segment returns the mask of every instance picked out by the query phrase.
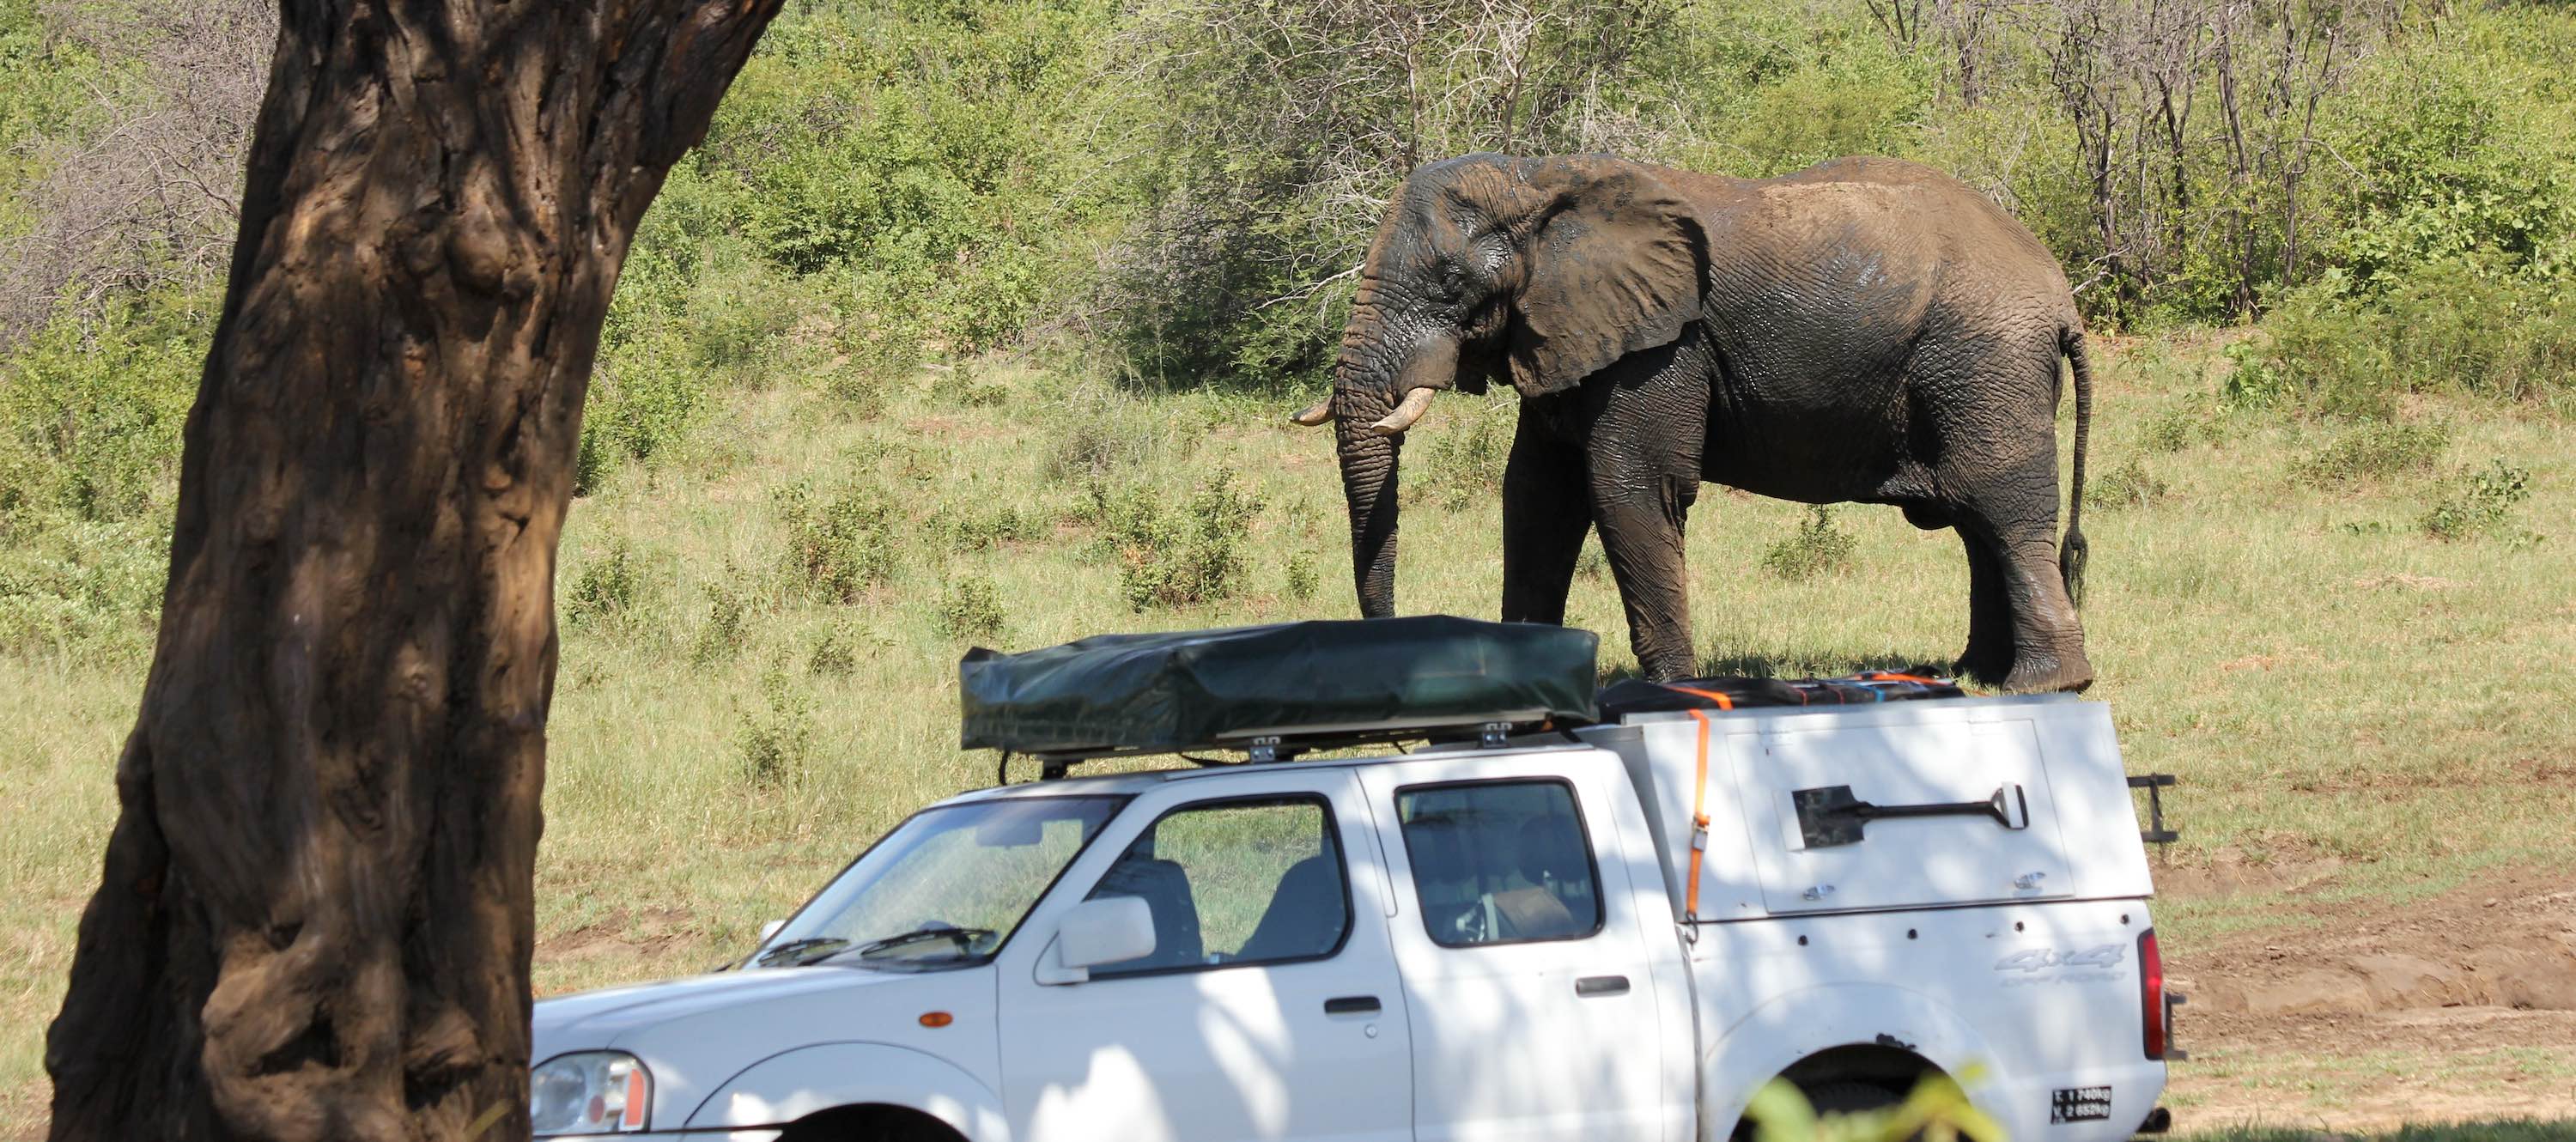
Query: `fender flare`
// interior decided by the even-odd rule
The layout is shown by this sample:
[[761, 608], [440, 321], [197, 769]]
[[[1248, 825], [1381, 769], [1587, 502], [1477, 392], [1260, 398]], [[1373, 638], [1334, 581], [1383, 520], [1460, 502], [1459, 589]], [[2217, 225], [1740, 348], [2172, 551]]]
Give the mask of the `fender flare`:
[[[1956, 1078], [1970, 1064], [1994, 1057], [1981, 1035], [1945, 1005], [1921, 993], [1892, 985], [1849, 983], [1804, 988], [1769, 999], [1725, 1029], [1702, 1058], [1703, 1091], [1713, 1096], [1701, 1136], [1725, 1139], [1757, 1089], [1803, 1059], [1838, 1047], [1881, 1046], [1909, 1051]], [[1998, 1109], [1972, 1090], [1970, 1099], [1991, 1113]]]
[[862, 1104], [893, 1105], [921, 1112], [942, 1121], [971, 1142], [1011, 1142], [1011, 1132], [999, 1097], [968, 1072], [938, 1057], [909, 1048], [877, 1043], [845, 1042], [800, 1047], [756, 1062], [720, 1085], [689, 1115], [684, 1128], [694, 1130], [779, 1126], [831, 1108]]

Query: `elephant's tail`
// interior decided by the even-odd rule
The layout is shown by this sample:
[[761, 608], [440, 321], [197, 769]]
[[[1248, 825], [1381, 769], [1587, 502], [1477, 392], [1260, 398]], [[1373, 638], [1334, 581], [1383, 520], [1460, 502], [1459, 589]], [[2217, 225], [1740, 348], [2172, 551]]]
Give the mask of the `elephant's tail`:
[[2092, 402], [2092, 383], [2083, 331], [2080, 325], [2071, 323], [2061, 330], [2061, 349], [2072, 368], [2075, 393], [2075, 420], [2068, 522], [2060, 553], [2061, 575], [2070, 601], [2080, 606], [2087, 543], [2080, 529]]

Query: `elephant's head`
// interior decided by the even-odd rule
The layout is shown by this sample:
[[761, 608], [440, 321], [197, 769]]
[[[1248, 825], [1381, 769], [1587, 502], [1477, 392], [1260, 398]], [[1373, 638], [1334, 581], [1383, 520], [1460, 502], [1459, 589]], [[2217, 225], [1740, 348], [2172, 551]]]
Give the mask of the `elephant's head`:
[[1539, 159], [1475, 154], [1422, 166], [1407, 179], [1389, 207], [1367, 254], [1337, 362], [1333, 396], [1291, 418], [1302, 425], [1333, 423], [1350, 516], [1355, 584], [1364, 616], [1394, 614], [1398, 461], [1403, 437], [1442, 389], [1482, 392], [1489, 378], [1505, 377], [1525, 398], [1560, 392], [1628, 353], [1670, 343], [1698, 313], [1707, 238], [1696, 216], [1654, 169], [1602, 156]]

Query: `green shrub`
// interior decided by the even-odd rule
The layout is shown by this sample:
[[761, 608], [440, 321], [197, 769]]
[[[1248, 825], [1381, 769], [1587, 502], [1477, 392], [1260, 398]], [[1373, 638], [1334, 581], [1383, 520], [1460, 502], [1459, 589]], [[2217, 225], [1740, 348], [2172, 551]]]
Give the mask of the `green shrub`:
[[1501, 394], [1485, 399], [1450, 397], [1448, 403], [1458, 411], [1448, 424], [1424, 426], [1433, 430], [1418, 463], [1420, 473], [1410, 484], [1414, 498], [1454, 510], [1497, 500], [1514, 435], [1517, 398]]
[[577, 628], [630, 629], [645, 617], [651, 585], [647, 561], [625, 537], [618, 537], [612, 541], [606, 553], [575, 570], [563, 601], [568, 622]]
[[2314, 484], [2336, 484], [2368, 479], [2383, 479], [2400, 473], [2430, 468], [2439, 458], [2449, 439], [2448, 426], [2436, 423], [2368, 422], [2340, 435], [2318, 451], [2292, 465], [2294, 476]]
[[1097, 480], [1142, 463], [1157, 453], [1164, 428], [1157, 418], [1162, 414], [1134, 398], [1112, 392], [1094, 391], [1076, 394], [1053, 419], [1056, 424], [1046, 453], [1044, 473], [1053, 481]]
[[2317, 412], [2363, 419], [2389, 419], [2399, 395], [2416, 392], [2454, 392], [2508, 401], [2527, 401], [2570, 392], [2570, 371], [2576, 371], [2576, 286], [2498, 275], [2462, 258], [2423, 265], [2384, 291], [2364, 296], [2339, 293], [2330, 282], [2292, 292], [2264, 324], [2269, 336], [2250, 356], [2280, 395], [2292, 395]]
[[584, 420], [582, 450], [599, 457], [585, 465], [598, 474], [622, 462], [649, 463], [675, 449], [706, 412], [711, 400], [707, 378], [678, 333], [662, 330], [628, 341], [604, 344]]
[[1813, 505], [1793, 535], [1768, 549], [1761, 560], [1762, 566], [1776, 576], [1791, 581], [1802, 581], [1826, 574], [1839, 573], [1849, 568], [1857, 545], [1856, 538], [1836, 524], [1827, 505]]
[[196, 389], [209, 323], [202, 298], [172, 294], [112, 295], [96, 319], [65, 313], [0, 360], [0, 538], [17, 529], [14, 520], [55, 510], [96, 523], [161, 515], [175, 487], [181, 431]]
[[871, 639], [850, 616], [836, 614], [825, 626], [809, 654], [808, 670], [818, 675], [846, 676], [854, 672], [863, 647], [873, 645], [882, 646], [884, 641]]
[[1311, 552], [1299, 551], [1290, 556], [1284, 567], [1284, 596], [1291, 601], [1303, 602], [1313, 598], [1319, 584], [1319, 574], [1315, 557]]
[[800, 783], [806, 776], [813, 752], [816, 729], [815, 703], [811, 695], [796, 687], [783, 669], [773, 667], [762, 674], [759, 681], [760, 708], [741, 712], [736, 738], [743, 775], [752, 786], [764, 788]]
[[731, 660], [749, 643], [753, 606], [750, 594], [737, 585], [740, 572], [729, 560], [721, 577], [702, 586], [708, 601], [708, 611], [691, 644], [690, 655], [692, 663], [701, 667]]
[[943, 540], [952, 551], [968, 553], [989, 549], [1004, 543], [1023, 542], [1039, 537], [1044, 529], [1044, 520], [1035, 512], [1024, 513], [1008, 504], [984, 511], [944, 504], [925, 521], [925, 530]]
[[2141, 458], [2133, 455], [2118, 466], [2110, 469], [2097, 478], [2086, 491], [2087, 502], [2097, 506], [2114, 509], [2146, 506], [2164, 498], [2170, 491], [2169, 485], [2147, 468]]
[[950, 583], [943, 594], [936, 620], [938, 633], [952, 640], [998, 639], [1004, 629], [1006, 617], [997, 586], [989, 575], [978, 573], [957, 578]]
[[0, 649], [23, 654], [45, 653], [87, 660], [136, 660], [149, 651], [168, 568], [168, 532], [161, 525], [132, 521], [101, 522], [54, 516], [38, 521], [20, 519], [0, 547]]
[[2291, 378], [2285, 370], [2278, 329], [2269, 343], [2259, 343], [2254, 339], [2242, 339], [2228, 344], [2221, 352], [2234, 365], [2222, 383], [2220, 398], [2225, 407], [2240, 410], [2269, 408], [2282, 400], [2291, 390]]
[[2000, 1123], [1976, 1108], [1956, 1079], [1934, 1071], [1921, 1080], [1903, 1101], [1879, 1110], [1819, 1113], [1801, 1090], [1784, 1079], [1774, 1079], [1757, 1091], [1744, 1110], [1753, 1127], [1752, 1142], [1902, 1142], [1909, 1139], [1936, 1138], [1970, 1142], [2005, 1142], [2007, 1135]]
[[817, 492], [809, 481], [799, 481], [778, 494], [778, 510], [789, 531], [788, 565], [791, 573], [822, 599], [838, 602], [854, 602], [871, 587], [890, 581], [895, 571], [897, 544], [894, 514], [884, 505], [885, 495], [875, 488], [847, 485], [827, 494]]
[[2529, 471], [2496, 459], [2486, 469], [2464, 470], [2453, 480], [2450, 490], [2427, 511], [2420, 524], [2426, 534], [2445, 541], [2457, 541], [2484, 535], [2498, 536], [2517, 542], [2537, 541], [2538, 536], [2512, 527], [2513, 509], [2529, 498]]
[[1103, 544], [1120, 563], [1122, 591], [1133, 610], [1178, 607], [1233, 597], [1240, 589], [1247, 527], [1262, 507], [1257, 499], [1235, 487], [1231, 473], [1222, 471], [1204, 481], [1190, 499], [1174, 512], [1150, 487], [1136, 486], [1114, 495], [1095, 483], [1088, 494], [1091, 515], [1103, 530]]

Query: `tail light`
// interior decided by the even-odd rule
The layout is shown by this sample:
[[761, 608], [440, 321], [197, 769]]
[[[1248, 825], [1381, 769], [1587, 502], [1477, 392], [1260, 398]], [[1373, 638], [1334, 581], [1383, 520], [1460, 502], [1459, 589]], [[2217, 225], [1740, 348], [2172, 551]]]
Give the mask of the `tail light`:
[[2153, 930], [2149, 928], [2138, 937], [2144, 1056], [2153, 1061], [2166, 1059], [2169, 1043], [2169, 1012], [2164, 991], [2164, 975], [2157, 938]]

